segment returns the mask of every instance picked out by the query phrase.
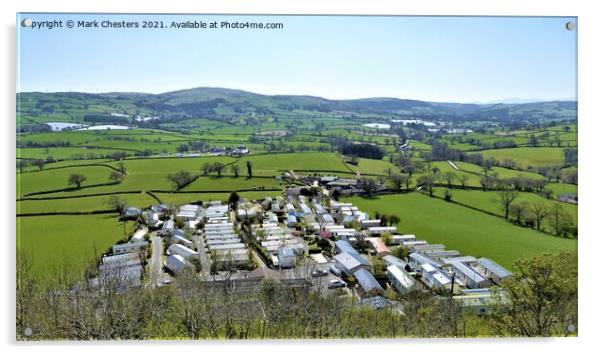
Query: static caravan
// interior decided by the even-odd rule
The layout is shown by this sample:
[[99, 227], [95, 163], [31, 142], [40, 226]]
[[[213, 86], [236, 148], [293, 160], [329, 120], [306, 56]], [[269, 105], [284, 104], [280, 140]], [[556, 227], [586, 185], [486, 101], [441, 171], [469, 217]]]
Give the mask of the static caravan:
[[391, 265], [387, 267], [387, 276], [392, 286], [401, 294], [405, 294], [410, 292], [416, 289], [416, 282], [413, 277], [409, 274], [402, 268], [395, 265]]

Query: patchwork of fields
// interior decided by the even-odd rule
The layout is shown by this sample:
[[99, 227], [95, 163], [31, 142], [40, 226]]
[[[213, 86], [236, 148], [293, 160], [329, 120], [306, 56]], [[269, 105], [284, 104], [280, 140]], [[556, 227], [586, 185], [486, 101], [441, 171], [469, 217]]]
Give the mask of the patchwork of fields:
[[[263, 122], [260, 128], [201, 119], [192, 120], [186, 123], [164, 123], [178, 132], [155, 129], [139, 129], [115, 131], [77, 131], [25, 134], [19, 135], [18, 158], [30, 160], [52, 157], [41, 171], [36, 166], [25, 166], [22, 173], [17, 173], [17, 214], [33, 214], [56, 213], [60, 215], [17, 216], [18, 252], [35, 260], [32, 270], [42, 276], [66, 260], [73, 274], [81, 273], [86, 265], [117, 240], [123, 237], [123, 225], [117, 222], [117, 214], [109, 211], [108, 197], [115, 195], [124, 200], [128, 206], [144, 208], [158, 202], [180, 204], [196, 201], [226, 200], [231, 191], [239, 191], [241, 197], [251, 200], [281, 195], [287, 183], [276, 177], [291, 171], [298, 175], [335, 175], [345, 178], [365, 176], [386, 181], [389, 171], [399, 173], [400, 168], [389, 161], [397, 151], [391, 136], [362, 128], [360, 122], [347, 127], [344, 119], [325, 115], [320, 118], [328, 127], [316, 131], [316, 122], [312, 120], [295, 123], [302, 132], [288, 137], [273, 137], [261, 143], [250, 142], [251, 135], [259, 132], [262, 138], [269, 137], [271, 132], [287, 131], [295, 119], [293, 113], [277, 122], [270, 120]], [[388, 195], [370, 199], [355, 197], [347, 199], [365, 211], [398, 214], [402, 221], [398, 227], [400, 232], [412, 233], [432, 243], [444, 243], [448, 249], [457, 249], [463, 253], [494, 258], [503, 265], [510, 266], [516, 259], [545, 252], [576, 248], [576, 241], [554, 237], [509, 223], [498, 217], [416, 193]], [[454, 160], [457, 170], [446, 161], [431, 161], [426, 165], [431, 168], [416, 172], [411, 178], [410, 188], [414, 189], [419, 178], [434, 169], [442, 174], [454, 172], [453, 199], [459, 203], [497, 215], [502, 215], [494, 192], [460, 189], [460, 177], [465, 177], [466, 187], [479, 187], [484, 172], [482, 166]], [[563, 165], [563, 148], [546, 146], [483, 150], [477, 152], [497, 159], [512, 158], [523, 168], [534, 166]], [[248, 146], [253, 154], [243, 157], [164, 157], [159, 154], [176, 152], [179, 145], [201, 141], [223, 147]], [[367, 142], [381, 147], [386, 155], [381, 159], [358, 158], [358, 165], [347, 163], [350, 158], [339, 155], [329, 143], [328, 137], [344, 137], [354, 143]], [[530, 134], [541, 136], [543, 131], [510, 131], [511, 136], [472, 133], [463, 137], [463, 143], [445, 136], [451, 148], [472, 152], [476, 146], [466, 143], [467, 137], [490, 141], [514, 139], [517, 144], [525, 144]], [[130, 156], [122, 161], [127, 173], [122, 183], [112, 183], [108, 176], [119, 168], [119, 163], [105, 157], [116, 151], [124, 151]], [[545, 179], [542, 175], [532, 172], [493, 167], [490, 172], [501, 178], [522, 177], [533, 179]], [[187, 171], [198, 178], [177, 192], [166, 176], [179, 171]], [[548, 128], [550, 137], [557, 137], [568, 145], [576, 141], [576, 126], [570, 125], [568, 132], [564, 126]], [[546, 199], [532, 193], [521, 193], [519, 199], [530, 202], [559, 203], [577, 220], [577, 206]], [[545, 186], [557, 194], [577, 194], [577, 185], [565, 183], [549, 183]], [[414, 160], [425, 162], [421, 154], [432, 150], [425, 141], [413, 141], [409, 143], [415, 150]], [[204, 176], [202, 165], [220, 163], [225, 166], [221, 178], [214, 172]], [[71, 174], [81, 174], [87, 176], [80, 189], [67, 183]], [[284, 151], [278, 153], [266, 152], [269, 143], [280, 144]], [[154, 156], [146, 158], [133, 158], [134, 153], [150, 150]], [[102, 212], [106, 214], [66, 215], [59, 214]], [[247, 175], [247, 162], [251, 165], [253, 177]], [[441, 196], [444, 188], [436, 188], [435, 194]]]

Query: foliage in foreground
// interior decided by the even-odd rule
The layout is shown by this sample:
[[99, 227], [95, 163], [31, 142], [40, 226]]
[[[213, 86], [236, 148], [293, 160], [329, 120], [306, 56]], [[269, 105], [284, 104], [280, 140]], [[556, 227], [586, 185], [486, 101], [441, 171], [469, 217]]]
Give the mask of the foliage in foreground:
[[[293, 288], [274, 281], [264, 281], [253, 287], [234, 291], [224, 283], [205, 283], [193, 274], [181, 274], [171, 286], [153, 289], [149, 287], [125, 291], [114, 281], [104, 282], [102, 289], [83, 286], [67, 286], [59, 273], [51, 289], [28, 277], [26, 261], [21, 260], [17, 270], [17, 338], [24, 340], [63, 339], [83, 340], [132, 339], [222, 339], [325, 338], [460, 337], [483, 336], [557, 336], [577, 333], [567, 330], [569, 324], [576, 326], [577, 307], [576, 258], [574, 254], [562, 253], [558, 255], [546, 255], [518, 262], [520, 272], [513, 280], [505, 281], [497, 293], [506, 298], [494, 307], [492, 315], [480, 317], [462, 311], [450, 297], [420, 292], [401, 297], [390, 291], [386, 292], [401, 304], [403, 311], [387, 310], [375, 310], [358, 304], [350, 298], [324, 294], [305, 287]], [[27, 327], [32, 330], [32, 337], [22, 335]]]

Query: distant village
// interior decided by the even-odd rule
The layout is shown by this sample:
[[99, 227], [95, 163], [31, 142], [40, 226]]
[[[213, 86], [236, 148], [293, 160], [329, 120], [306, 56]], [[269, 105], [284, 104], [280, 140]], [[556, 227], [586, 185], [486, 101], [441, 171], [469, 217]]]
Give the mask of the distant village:
[[490, 288], [513, 274], [491, 259], [464, 255], [441, 244], [430, 244], [412, 234], [399, 234], [396, 226], [361, 210], [352, 204], [337, 201], [332, 195], [334, 190], [350, 194], [356, 189], [356, 180], [323, 176], [304, 178], [305, 186], [289, 187], [282, 196], [246, 201], [233, 192], [227, 204], [221, 201], [197, 202], [178, 206], [162, 204], [153, 205], [149, 209], [127, 208], [121, 218], [138, 221], [139, 228], [100, 259], [97, 274], [92, 280], [97, 287], [109, 281], [119, 281], [125, 292], [130, 287], [148, 286], [157, 287], [167, 286], [183, 272], [193, 272], [202, 281], [223, 283], [230, 287], [251, 286], [269, 278], [293, 286], [307, 286], [317, 290], [355, 298], [359, 304], [379, 309], [386, 308], [403, 311], [397, 302], [389, 299], [387, 292], [406, 294], [416, 291], [426, 291], [453, 298], [462, 309], [478, 314], [487, 314], [495, 298]]

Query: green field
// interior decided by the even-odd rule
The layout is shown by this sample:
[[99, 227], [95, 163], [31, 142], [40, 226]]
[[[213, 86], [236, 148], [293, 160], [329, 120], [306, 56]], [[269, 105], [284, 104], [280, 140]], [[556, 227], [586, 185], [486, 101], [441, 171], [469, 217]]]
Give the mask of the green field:
[[[500, 206], [498, 192], [492, 191], [465, 190], [455, 189], [452, 192], [452, 199], [457, 202], [501, 216], [503, 216], [504, 212]], [[547, 199], [534, 193], [518, 192], [518, 197], [513, 203], [518, 203], [525, 202], [531, 205], [534, 203], [542, 203], [550, 207], [554, 205], [561, 205], [572, 217], [574, 222], [577, 223], [577, 205], [562, 202], [550, 199]], [[445, 189], [439, 188], [435, 190], [435, 195], [443, 197]]]
[[505, 158], [509, 158], [514, 160], [524, 168], [528, 168], [530, 166], [536, 167], [545, 166], [562, 165], [564, 160], [563, 149], [565, 148], [551, 147], [521, 147], [517, 148], [498, 149], [478, 151], [486, 158], [492, 157], [498, 160], [502, 160]]
[[430, 243], [443, 243], [447, 249], [456, 249], [463, 254], [472, 255], [476, 257], [489, 257], [504, 266], [511, 267], [515, 260], [535, 255], [545, 252], [556, 252], [562, 250], [576, 250], [577, 244], [575, 240], [550, 236], [530, 229], [518, 227], [499, 218], [417, 193], [382, 196], [369, 199], [358, 197], [346, 198], [345, 201], [350, 202], [374, 216], [374, 212], [393, 214], [400, 216], [401, 222], [397, 227], [400, 232], [415, 234], [417, 238], [426, 240]]
[[[17, 255], [27, 258], [31, 264], [31, 273], [44, 278], [52, 274], [62, 274], [55, 271], [64, 268], [69, 276], [81, 276], [87, 265], [95, 261], [98, 256], [123, 237], [123, 224], [117, 221], [116, 215], [112, 214], [105, 215], [49, 216], [17, 217]], [[131, 232], [131, 225], [127, 225], [126, 232]]]
[[[56, 212], [86, 212], [111, 209], [108, 203], [110, 196], [95, 196], [91, 197], [83, 197], [63, 199], [32, 199], [17, 201], [17, 214], [41, 213]], [[136, 194], [117, 194], [115, 195], [125, 201], [128, 206], [133, 206], [142, 208], [146, 208], [156, 203], [155, 199], [145, 193], [138, 193]]]

